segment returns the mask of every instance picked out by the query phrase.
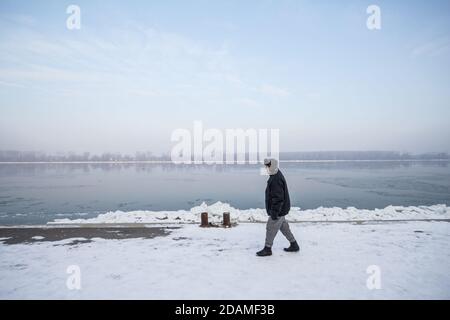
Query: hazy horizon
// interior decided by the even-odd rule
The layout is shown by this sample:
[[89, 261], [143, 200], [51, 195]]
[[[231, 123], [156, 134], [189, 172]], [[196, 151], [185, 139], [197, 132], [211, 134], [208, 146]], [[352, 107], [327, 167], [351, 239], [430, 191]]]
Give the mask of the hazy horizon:
[[[151, 151], [137, 151], [133, 153], [111, 152], [96, 153], [86, 152], [74, 152], [70, 151], [64, 152], [48, 152], [38, 151], [0, 150], [0, 162], [22, 162], [35, 161], [39, 162], [78, 161], [144, 161], [166, 161], [173, 162], [170, 152], [160, 153], [155, 153]], [[368, 160], [403, 160], [407, 161], [412, 160], [443, 160], [450, 161], [450, 154], [445, 152], [413, 153], [389, 150], [358, 150], [335, 150], [321, 151], [282, 151], [278, 155], [257, 155], [257, 160], [261, 162], [263, 158], [277, 156], [280, 160], [299, 161], [308, 160], [314, 161], [329, 160]], [[250, 161], [249, 151], [245, 151], [245, 158], [239, 161]], [[231, 160], [222, 158], [224, 164]], [[238, 152], [235, 156], [242, 153]], [[217, 164], [223, 163], [219, 161]]]
[[[124, 156], [129, 155], [135, 155], [138, 153], [149, 153], [155, 156], [170, 156], [171, 151], [170, 149], [159, 152], [152, 150], [147, 150], [143, 149], [131, 151], [123, 151], [114, 149], [110, 150], [95, 151], [83, 150], [48, 150], [48, 151], [40, 149], [0, 149], [0, 152], [20, 152], [24, 153], [28, 152], [35, 153], [42, 153], [48, 155], [67, 155], [72, 153], [75, 154], [80, 155], [84, 153], [88, 153], [91, 155], [114, 154], [120, 154]], [[422, 152], [414, 152], [407, 150], [402, 150], [362, 149], [358, 150], [354, 149], [343, 150], [333, 149], [325, 150], [315, 149], [317, 150], [312, 149], [308, 150], [283, 150], [279, 153], [351, 153], [368, 153], [375, 152], [382, 153], [387, 152], [414, 155], [441, 154], [450, 154], [450, 152], [445, 150], [434, 150]]]

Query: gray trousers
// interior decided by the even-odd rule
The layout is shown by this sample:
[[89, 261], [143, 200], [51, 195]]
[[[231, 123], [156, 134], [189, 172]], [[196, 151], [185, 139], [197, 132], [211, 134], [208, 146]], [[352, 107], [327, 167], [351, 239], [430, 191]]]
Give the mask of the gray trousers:
[[280, 230], [285, 237], [286, 237], [289, 242], [293, 242], [296, 241], [289, 227], [289, 223], [285, 220], [285, 216], [281, 216], [277, 220], [273, 220], [270, 216], [268, 219], [266, 227], [266, 235], [265, 246], [268, 247], [272, 247], [274, 239], [279, 230]]

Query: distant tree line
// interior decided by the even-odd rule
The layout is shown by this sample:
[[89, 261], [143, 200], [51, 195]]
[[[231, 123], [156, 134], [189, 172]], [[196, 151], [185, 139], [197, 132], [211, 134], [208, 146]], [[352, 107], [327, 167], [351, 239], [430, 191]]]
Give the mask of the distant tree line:
[[154, 155], [150, 152], [137, 152], [133, 155], [130, 155], [118, 153], [112, 153], [92, 154], [88, 152], [78, 153], [73, 152], [49, 154], [44, 152], [32, 151], [19, 151], [9, 150], [7, 151], [0, 151], [0, 162], [85, 162], [124, 161], [147, 161], [164, 160], [171, 159], [166, 155], [158, 156]]
[[[170, 161], [170, 154], [155, 155], [151, 152], [137, 152], [133, 155], [117, 153], [112, 153], [92, 154], [88, 152], [78, 153], [73, 152], [49, 154], [44, 152], [34, 151], [21, 151], [8, 150], [4, 151], [0, 151], [0, 162], [96, 162], [107, 162], [148, 161]], [[450, 160], [449, 153], [435, 153], [413, 154], [401, 152], [389, 151], [319, 151], [315, 152], [280, 152], [280, 160], [377, 160]]]
[[434, 153], [414, 154], [402, 152], [390, 151], [319, 151], [317, 152], [290, 152], [280, 153], [280, 159], [285, 160], [443, 160], [450, 159], [449, 153]]

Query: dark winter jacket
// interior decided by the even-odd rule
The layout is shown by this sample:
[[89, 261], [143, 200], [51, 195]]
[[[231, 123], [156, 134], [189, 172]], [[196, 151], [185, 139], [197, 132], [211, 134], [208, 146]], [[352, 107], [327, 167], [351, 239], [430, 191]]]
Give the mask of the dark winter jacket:
[[285, 179], [283, 175], [279, 169], [276, 174], [271, 175], [267, 182], [267, 185], [265, 193], [265, 202], [267, 214], [271, 216], [273, 220], [281, 216], [284, 216], [288, 214], [290, 210], [290, 199], [287, 184]]

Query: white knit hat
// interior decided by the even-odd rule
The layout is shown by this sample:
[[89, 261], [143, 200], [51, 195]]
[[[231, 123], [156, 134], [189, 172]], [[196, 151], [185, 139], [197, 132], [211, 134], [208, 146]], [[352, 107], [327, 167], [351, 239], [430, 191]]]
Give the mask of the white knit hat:
[[273, 175], [277, 173], [279, 169], [278, 166], [278, 160], [274, 159], [264, 159], [264, 165], [266, 166], [270, 166], [268, 167], [269, 175]]

